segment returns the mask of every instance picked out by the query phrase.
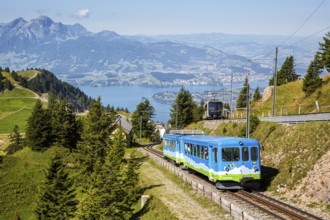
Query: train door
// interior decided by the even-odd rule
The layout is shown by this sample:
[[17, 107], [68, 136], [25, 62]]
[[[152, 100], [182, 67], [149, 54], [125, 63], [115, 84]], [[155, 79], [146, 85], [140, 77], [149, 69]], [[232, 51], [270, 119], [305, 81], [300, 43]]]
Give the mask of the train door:
[[252, 169], [253, 174], [258, 173], [260, 173], [261, 168], [260, 165], [260, 147], [254, 146], [250, 148], [250, 153], [252, 164], [252, 165], [253, 171]]
[[258, 147], [254, 146], [250, 147], [244, 146], [246, 147], [242, 147], [242, 152], [241, 165], [249, 169], [243, 169], [245, 170], [243, 174], [247, 174], [249, 175], [254, 174], [259, 171], [260, 171], [260, 168], [259, 163], [260, 165], [259, 152]]
[[209, 179], [212, 181], [214, 181], [216, 173], [218, 170], [218, 148], [214, 146], [209, 146], [209, 150], [210, 154], [209, 159], [209, 169], [210, 167], [209, 175]]
[[180, 143], [177, 139], [175, 142], [176, 144], [175, 159], [177, 161], [175, 161], [177, 164], [180, 163], [180, 154], [181, 150], [180, 147]]
[[243, 174], [251, 174], [251, 170], [250, 169], [252, 164], [251, 163], [251, 158], [250, 151], [249, 147], [245, 146], [241, 148], [242, 153], [240, 154], [242, 155], [241, 162], [241, 170], [244, 166], [245, 167], [249, 169], [243, 169], [245, 170]]

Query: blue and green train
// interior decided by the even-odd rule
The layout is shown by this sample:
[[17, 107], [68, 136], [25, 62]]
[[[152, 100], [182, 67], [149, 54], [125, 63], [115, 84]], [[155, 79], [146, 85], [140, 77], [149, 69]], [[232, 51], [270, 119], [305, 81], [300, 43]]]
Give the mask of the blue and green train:
[[217, 189], [239, 189], [250, 188], [254, 189], [259, 188], [261, 179], [260, 150], [260, 145], [257, 140], [237, 137], [217, 136], [212, 136], [197, 134], [193, 132], [185, 131], [175, 131], [168, 134], [164, 134], [163, 139], [163, 154], [165, 158], [171, 160], [181, 167], [190, 169], [207, 176], [210, 181], [215, 182]]

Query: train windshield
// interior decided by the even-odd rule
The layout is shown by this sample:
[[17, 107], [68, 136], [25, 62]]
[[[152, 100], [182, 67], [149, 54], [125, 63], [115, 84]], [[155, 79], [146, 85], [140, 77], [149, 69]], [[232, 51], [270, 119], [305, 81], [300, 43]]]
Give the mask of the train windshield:
[[220, 102], [209, 102], [209, 107], [208, 105], [209, 110], [213, 111], [216, 110], [220, 110], [222, 107], [222, 103]]
[[222, 161], [239, 161], [240, 159], [240, 149], [237, 147], [233, 147], [235, 148], [222, 148]]
[[249, 151], [248, 147], [243, 147], [242, 150], [242, 161], [248, 161], [249, 159]]

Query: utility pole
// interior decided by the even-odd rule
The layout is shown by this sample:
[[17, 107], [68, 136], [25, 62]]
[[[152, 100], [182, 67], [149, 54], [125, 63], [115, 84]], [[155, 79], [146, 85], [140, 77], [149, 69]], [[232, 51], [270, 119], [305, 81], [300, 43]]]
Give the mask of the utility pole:
[[278, 52], [278, 48], [276, 47], [275, 65], [274, 80], [273, 79], [274, 84], [273, 101], [272, 116], [275, 116], [276, 114], [276, 93], [277, 77], [277, 66]]
[[176, 129], [178, 129], [178, 103], [176, 103]]
[[247, 87], [246, 102], [246, 115], [247, 113], [246, 119], [247, 117], [246, 126], [246, 138], [249, 138], [250, 124], [250, 98], [249, 85], [248, 76], [247, 78]]
[[233, 107], [233, 72], [231, 72], [231, 87], [230, 102], [230, 118], [233, 119], [233, 115], [232, 117], [233, 109], [232, 111]]
[[142, 123], [142, 112], [140, 112], [140, 137], [139, 138], [141, 143], [141, 137]]

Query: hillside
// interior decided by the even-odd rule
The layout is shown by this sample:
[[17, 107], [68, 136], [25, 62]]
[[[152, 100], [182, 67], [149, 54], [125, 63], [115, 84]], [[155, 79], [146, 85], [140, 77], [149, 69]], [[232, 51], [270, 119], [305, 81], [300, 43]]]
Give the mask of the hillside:
[[36, 93], [30, 90], [19, 85], [12, 77], [10, 73], [6, 72], [2, 72], [2, 74], [6, 79], [10, 80], [14, 87], [11, 91], [5, 91], [0, 93], [0, 133], [7, 133], [11, 132], [16, 123], [22, 131], [25, 131], [26, 121], [30, 114], [33, 106], [34, 106], [36, 99], [40, 98]]
[[30, 115], [36, 99], [41, 99], [46, 105], [48, 96], [54, 97], [52, 98], [63, 100], [67, 102], [71, 102], [78, 111], [82, 111], [86, 109], [91, 99], [84, 94], [80, 89], [74, 87], [67, 83], [61, 81], [54, 76], [51, 72], [44, 70], [34, 70], [34, 69], [17, 72], [18, 77], [21, 77], [25, 79], [27, 88], [23, 86], [17, 81], [13, 77], [11, 73], [3, 71], [2, 72], [3, 77], [9, 80], [13, 86], [13, 89], [9, 91], [7, 90], [0, 92], [0, 154], [3, 154], [2, 150], [8, 145], [8, 133], [11, 133], [15, 125], [18, 125], [20, 132], [24, 133], [26, 128], [27, 120]]
[[[282, 115], [299, 114], [299, 110], [301, 114], [321, 112], [330, 112], [330, 73], [322, 77], [323, 81], [322, 87], [319, 88], [310, 96], [308, 98], [302, 90], [303, 80], [300, 80], [282, 85], [276, 87], [276, 116]], [[260, 101], [256, 102], [252, 102], [251, 107], [251, 113], [260, 116], [267, 116], [272, 113], [273, 99], [273, 86], [267, 87], [263, 93], [263, 97]], [[317, 110], [316, 101], [317, 101], [319, 106], [319, 110]]]

